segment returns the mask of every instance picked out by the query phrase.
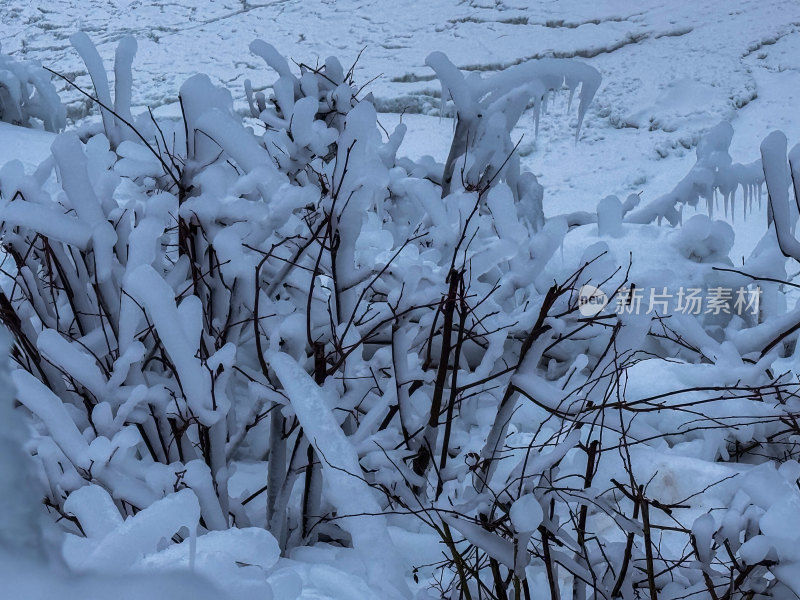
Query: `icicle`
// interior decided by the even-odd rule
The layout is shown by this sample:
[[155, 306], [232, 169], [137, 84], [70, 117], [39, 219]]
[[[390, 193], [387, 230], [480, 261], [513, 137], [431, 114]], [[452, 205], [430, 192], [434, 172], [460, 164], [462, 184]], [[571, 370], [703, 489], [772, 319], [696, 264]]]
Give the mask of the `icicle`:
[[728, 199], [727, 201], [730, 205], [730, 213], [731, 223], [734, 224], [735, 222], [735, 208], [734, 203], [735, 195], [735, 191], [733, 191], [728, 194]]
[[743, 195], [743, 199], [742, 203], [743, 209], [743, 219], [745, 222], [747, 218], [748, 198], [748, 190], [749, 186], [742, 182]]
[[750, 196], [748, 195], [748, 191], [751, 187], [743, 183], [742, 186], [742, 220], [747, 221], [747, 209], [749, 208], [750, 200]]

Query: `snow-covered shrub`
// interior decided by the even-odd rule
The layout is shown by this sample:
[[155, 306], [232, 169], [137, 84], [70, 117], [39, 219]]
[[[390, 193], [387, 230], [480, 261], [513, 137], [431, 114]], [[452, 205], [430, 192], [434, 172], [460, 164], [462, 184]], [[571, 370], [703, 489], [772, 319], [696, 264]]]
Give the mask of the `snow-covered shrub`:
[[[795, 145], [788, 154], [788, 169], [787, 165], [787, 138], [781, 131], [775, 131], [764, 140], [761, 146], [762, 159], [769, 198], [771, 213], [779, 246], [784, 255], [800, 261], [800, 245], [792, 233], [793, 225], [797, 220], [800, 198], [800, 144]], [[791, 202], [789, 190], [791, 186], [795, 202]]]
[[0, 52], [0, 121], [27, 127], [34, 125], [32, 119], [40, 120], [42, 128], [54, 132], [62, 130], [66, 123], [66, 111], [50, 79], [50, 74], [36, 61], [19, 61]]
[[[39, 471], [32, 457], [24, 450], [28, 440], [26, 419], [14, 407], [14, 388], [9, 370], [10, 356], [0, 362], [0, 381], [3, 390], [0, 402], [0, 505], [0, 592], [5, 598], [48, 598], [52, 597], [95, 598], [115, 597], [130, 600], [149, 598], [166, 600], [180, 594], [188, 594], [193, 598], [218, 600], [224, 596], [208, 582], [187, 574], [112, 577], [107, 570], [99, 577], [77, 577], [69, 573], [63, 562], [53, 524], [46, 522], [41, 511], [41, 483], [35, 476]], [[98, 503], [85, 503], [80, 521], [92, 535], [99, 531], [92, 526], [99, 526], [108, 518], [121, 519], [113, 503], [105, 513], [98, 513]], [[126, 530], [122, 544], [104, 546], [104, 551], [119, 552], [119, 546], [127, 548], [129, 553], [136, 553], [132, 532]], [[3, 327], [0, 338], [4, 353], [9, 350], [11, 337]], [[96, 494], [96, 487], [90, 486], [81, 489]]]
[[546, 109], [549, 95], [566, 87], [569, 91], [569, 105], [580, 85], [580, 99], [575, 137], [577, 141], [585, 114], [600, 84], [601, 78], [598, 70], [580, 62], [564, 59], [547, 59], [522, 63], [485, 79], [477, 71], [466, 77], [440, 52], [433, 52], [425, 62], [434, 70], [442, 85], [442, 113], [448, 98], [452, 100], [456, 126], [448, 157], [441, 178], [441, 194], [444, 199], [454, 188], [455, 173], [460, 173], [460, 183], [464, 189], [482, 189], [495, 180], [501, 173], [513, 196], [519, 218], [528, 220], [536, 232], [543, 224], [542, 190], [532, 173], [521, 174], [515, 146], [511, 139], [511, 133], [526, 108], [531, 104], [538, 134], [540, 113]]
[[132, 65], [137, 49], [136, 39], [131, 36], [126, 36], [121, 39], [116, 49], [114, 69], [115, 78], [114, 85], [114, 98], [112, 102], [108, 77], [102, 60], [95, 46], [87, 34], [83, 32], [78, 32], [70, 36], [70, 41], [83, 60], [93, 84], [95, 95], [86, 94], [100, 107], [103, 129], [113, 150], [125, 139], [138, 139], [138, 129], [131, 125], [132, 74]]
[[706, 202], [709, 216], [713, 216], [717, 201], [717, 194], [722, 196], [725, 216], [730, 213], [732, 220], [735, 216], [735, 199], [738, 188], [742, 187], [742, 217], [746, 218], [747, 214], [751, 212], [754, 200], [761, 202], [761, 192], [764, 181], [764, 173], [760, 160], [744, 165], [740, 163], [733, 163], [728, 151], [732, 140], [733, 129], [730, 123], [723, 121], [708, 131], [698, 144], [696, 150], [697, 162], [687, 175], [668, 193], [628, 214], [625, 219], [629, 222], [642, 224], [665, 220], [674, 226], [680, 222], [682, 213], [679, 205], [695, 206], [702, 197]]
[[[336, 59], [295, 71], [271, 45], [257, 40], [250, 48], [278, 74], [269, 96], [246, 84], [250, 122], [235, 113], [231, 94], [200, 74], [181, 86], [182, 122], [130, 117], [130, 66], [136, 46], [126, 39], [117, 54], [114, 107], [98, 55], [85, 36], [72, 36], [92, 76], [105, 126], [82, 138], [67, 132], [53, 142], [51, 159], [29, 175], [18, 161], [0, 167], [0, 220], [7, 259], [0, 297], [0, 317], [13, 336], [17, 400], [33, 418], [35, 434], [28, 445], [36, 458], [47, 507], [66, 528], [65, 560], [74, 570], [147, 570], [191, 566], [233, 586], [239, 597], [295, 598], [320, 575], [298, 566], [313, 560], [357, 572], [366, 597], [408, 598], [417, 584], [428, 597], [530, 598], [533, 589], [572, 589], [574, 598], [652, 598], [781, 592], [798, 562], [789, 544], [760, 539], [791, 509], [757, 494], [765, 482], [791, 484], [796, 462], [775, 470], [768, 462], [796, 442], [797, 399], [791, 377], [773, 368], [792, 353], [792, 318], [769, 306], [751, 319], [632, 310], [635, 289], [689, 283], [703, 289], [752, 281], [731, 271], [729, 228], [697, 217], [674, 231], [649, 223], [662, 217], [679, 224], [675, 205], [719, 190], [728, 195], [729, 136], [721, 125], [698, 150], [698, 165], [677, 193], [637, 211], [638, 197], [600, 203], [600, 214], [543, 218], [541, 185], [521, 169], [511, 139], [512, 128], [530, 102], [536, 117], [551, 90], [580, 88], [579, 125], [599, 83], [597, 72], [573, 60], [524, 63], [492, 77], [464, 76], [442, 54], [428, 58], [457, 114], [455, 138], [446, 164], [410, 160], [400, 154], [405, 125], [383, 136], [375, 108]], [[745, 268], [750, 275], [781, 281], [777, 245], [766, 240]], [[603, 289], [609, 308], [587, 315], [581, 305], [586, 285]], [[413, 557], [415, 583], [408, 575], [407, 539], [433, 546], [431, 561]], [[744, 468], [715, 462], [766, 462], [729, 484]], [[722, 510], [698, 497], [705, 486], [715, 489]], [[631, 239], [642, 251], [625, 268]], [[697, 474], [697, 481], [681, 481], [678, 468]]]
[[[306, 322], [311, 331], [327, 328], [330, 291], [307, 297], [315, 316], [306, 312], [306, 285], [313, 291], [316, 279], [304, 273], [335, 233], [341, 264], [335, 283], [356, 309], [366, 288], [357, 278], [377, 272], [373, 264], [355, 265], [360, 212], [370, 200], [364, 182], [342, 183], [356, 171], [394, 164], [391, 150], [382, 161], [372, 153], [381, 145], [373, 109], [367, 102], [359, 106], [339, 64], [332, 59], [325, 68], [299, 80], [282, 79], [299, 91], [282, 106], [291, 114], [291, 128], [261, 140], [232, 112], [230, 95], [198, 75], [180, 89], [186, 122], [174, 128], [185, 152], [179, 157], [155, 139], [152, 146], [127, 140], [118, 121], [84, 143], [73, 133], [62, 134], [53, 144], [53, 159], [31, 176], [15, 161], [0, 170], [4, 248], [13, 266], [0, 301], [16, 340], [14, 376], [20, 402], [36, 417], [40, 433], [33, 446], [47, 479], [47, 504], [58, 514], [68, 514], [86, 540], [69, 541], [66, 560], [76, 568], [128, 566], [161, 550], [161, 541], [236, 526], [241, 535], [251, 524], [275, 543], [269, 528], [287, 549], [314, 535], [311, 522], [337, 507], [343, 514], [371, 504], [356, 494], [341, 494], [321, 504], [321, 467], [298, 423], [294, 408], [269, 365], [284, 355], [305, 362]], [[349, 539], [364, 556], [370, 583], [391, 597], [406, 586], [392, 559], [387, 534], [377, 518], [327, 531], [328, 539]], [[262, 465], [267, 494], [259, 493], [260, 475], [240, 481], [235, 495], [228, 490], [239, 463], [254, 461]], [[387, 542], [385, 568], [373, 571], [366, 547], [381, 538]], [[302, 511], [291, 510], [294, 485], [306, 470], [310, 482]], [[341, 100], [328, 123], [316, 106], [334, 91]], [[240, 552], [235, 561], [269, 568], [262, 557]], [[332, 373], [344, 373], [344, 362], [331, 347]], [[325, 379], [326, 360], [317, 351], [317, 378]], [[283, 164], [271, 157], [276, 149], [291, 158]], [[336, 329], [349, 341], [354, 334], [337, 324]], [[336, 110], [352, 109], [347, 118], [336, 118]], [[331, 459], [348, 459], [343, 447]], [[370, 185], [386, 187], [389, 180], [379, 179]], [[302, 423], [304, 431], [314, 431], [313, 423]], [[262, 555], [263, 542], [251, 548]]]

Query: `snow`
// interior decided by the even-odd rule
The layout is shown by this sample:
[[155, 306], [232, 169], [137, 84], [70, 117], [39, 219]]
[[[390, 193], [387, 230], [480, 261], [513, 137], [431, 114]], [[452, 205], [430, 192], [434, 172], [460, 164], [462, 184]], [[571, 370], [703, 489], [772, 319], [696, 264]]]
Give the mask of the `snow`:
[[[113, 527], [107, 522], [101, 527], [90, 527], [89, 529], [100, 535], [93, 535], [87, 531], [87, 539], [79, 538], [69, 545], [67, 555], [72, 562], [71, 566], [77, 570], [85, 570], [88, 566], [102, 572], [120, 572], [126, 570], [128, 566], [143, 556], [157, 551], [159, 543], [164, 537], [170, 537], [185, 527], [190, 532], [196, 529], [200, 513], [199, 505], [195, 496], [190, 490], [181, 490], [152, 504], [140, 512]], [[79, 509], [75, 515], [78, 519], [91, 504]], [[189, 562], [193, 562], [192, 549], [184, 548], [187, 553]], [[79, 505], [86, 495], [78, 498], [71, 506]], [[107, 506], [109, 499], [102, 498], [98, 504]], [[91, 516], [93, 521], [98, 516]]]
[[92, 229], [92, 246], [98, 278], [105, 281], [110, 276], [112, 247], [117, 243], [116, 232], [106, 219], [89, 177], [88, 164], [78, 137], [67, 133], [57, 137], [53, 143], [52, 150], [63, 182], [64, 190], [67, 194], [79, 219]]
[[[439, 597], [436, 584], [460, 586], [442, 526], [452, 527], [453, 545], [476, 560], [488, 555], [537, 594], [548, 585], [541, 550], [550, 535], [561, 598], [587, 599], [580, 575], [610, 589], [629, 534], [636, 540], [622, 597], [648, 594], [643, 516], [630, 495], [648, 499], [657, 565], [692, 554], [657, 582], [661, 598], [707, 594], [702, 573], [725, 585], [728, 560], [757, 567], [748, 583], [778, 598], [800, 593], [800, 566], [794, 387], [798, 373], [796, 264], [799, 187], [800, 132], [795, 106], [800, 79], [799, 4], [786, 0], [682, 3], [569, 0], [561, 3], [412, 2], [173, 2], [51, 2], [46, 8], [0, 0], [4, 30], [0, 63], [0, 119], [30, 126], [26, 130], [0, 121], [0, 214], [6, 251], [2, 314], [19, 346], [12, 373], [0, 370], [17, 391], [0, 399], [1, 497], [13, 509], [0, 512], [0, 596], [26, 598], [148, 597], [325, 599]], [[752, 315], [732, 315], [732, 299], [714, 314], [612, 312], [631, 283], [649, 300], [653, 291], [762, 287], [761, 305]], [[454, 312], [472, 327], [466, 341], [441, 344], [447, 285], [464, 270]], [[573, 292], [584, 283], [607, 296], [599, 324], [575, 317]], [[60, 78], [53, 79], [62, 107], [37, 60], [70, 78], [118, 114], [100, 108]], [[177, 220], [199, 232], [195, 248], [175, 250]], [[444, 374], [442, 415], [430, 417], [438, 372]], [[326, 354], [324, 384], [314, 383], [316, 342]], [[537, 321], [555, 282], [572, 283]], [[451, 401], [456, 415], [445, 453], [443, 418]], [[47, 267], [53, 259], [80, 274], [70, 281]], [[577, 515], [584, 509], [591, 550], [584, 550]], [[136, 124], [161, 154], [144, 145], [122, 119]], [[587, 473], [587, 456], [594, 440], [604, 447]], [[432, 458], [420, 472], [417, 460], [426, 448]], [[316, 229], [328, 237], [302, 245]], [[533, 330], [525, 358], [516, 352]]]
[[[361, 469], [354, 449], [343, 433], [330, 408], [335, 403], [292, 358], [282, 352], [269, 356], [269, 362], [284, 386], [299, 420], [322, 460], [326, 489], [342, 520], [343, 525], [352, 537], [354, 547], [360, 554], [369, 577], [369, 582], [387, 598], [402, 598], [408, 595], [406, 584], [398, 570], [398, 559], [384, 519], [380, 516], [381, 508], [373, 496], [373, 492], [361, 478]], [[375, 555], [376, 548], [380, 548], [379, 555]]]
[[65, 125], [65, 110], [53, 85], [50, 80], [50, 75], [38, 62], [26, 60], [20, 61], [11, 56], [0, 54], [0, 121], [23, 126], [40, 126], [51, 132], [62, 130]]
[[[284, 55], [307, 62], [337, 54], [347, 65], [365, 48], [355, 72], [361, 81], [383, 74], [370, 88], [380, 105], [396, 110], [432, 112], [440, 105], [423, 60], [436, 49], [458, 59], [456, 64], [490, 72], [523, 58], [538, 56], [573, 56], [596, 67], [605, 77], [584, 129], [584, 143], [576, 145], [564, 139], [560, 99], [556, 97], [531, 154], [524, 158], [547, 187], [546, 213], [551, 215], [593, 205], [608, 193], [622, 197], [641, 191], [645, 200], [657, 197], [690, 163], [684, 145], [694, 146], [701, 132], [725, 117], [737, 121], [734, 154], [743, 162], [758, 158], [751, 145], [777, 127], [796, 137], [800, 130], [790, 109], [797, 85], [797, 54], [790, 24], [798, 19], [796, 2], [780, 0], [754, 5], [722, 7], [711, 0], [672, 7], [655, 1], [598, 3], [580, 0], [555, 5], [504, 2], [497, 5], [446, 0], [419, 12], [412, 1], [359, 4], [359, 17], [352, 20], [353, 4], [345, 1], [322, 3], [310, 12], [302, 2], [246, 3], [230, 0], [199, 8], [188, 2], [167, 3], [89, 2], [77, 16], [64, 1], [52, 4], [47, 12], [6, 0], [3, 51], [14, 56], [35, 58], [62, 73], [78, 73], [77, 84], [91, 86], [86, 70], [71, 45], [55, 42], [56, 31], [70, 35], [82, 27], [105, 34], [93, 35], [108, 66], [112, 62], [119, 35], [133, 35], [138, 41], [134, 80], [134, 114], [148, 104], [158, 113], [178, 114], [176, 90], [190, 74], [207, 72], [216, 83], [225, 82], [241, 101], [245, 78], [258, 90], [266, 81], [262, 59], [245, 59], [250, 41], [265, 35], [261, 24], [271, 22], [269, 42]], [[72, 118], [91, 110], [75, 91], [65, 90]], [[426, 130], [438, 125], [438, 117], [406, 114], [407, 122], [424, 121]], [[519, 132], [526, 134], [523, 143], [533, 143], [533, 122], [522, 121]], [[691, 99], [668, 104], [670, 93], [693, 91]], [[624, 119], [639, 114], [643, 127], [632, 128]], [[719, 18], [698, 20], [695, 14], [716, 14]], [[671, 132], [659, 126], [665, 122], [677, 127]], [[388, 131], [398, 114], [388, 114]], [[418, 155], [432, 152], [416, 144]]]
[[509, 515], [512, 523], [516, 531], [521, 533], [525, 532], [530, 533], [536, 530], [542, 522], [543, 516], [543, 512], [538, 499], [532, 494], [527, 494], [517, 499], [512, 505], [509, 511]]
[[623, 216], [623, 208], [621, 203], [616, 196], [608, 196], [598, 203], [597, 210], [597, 215], [598, 235], [606, 235], [614, 237], [620, 237], [623, 232], [622, 226]]
[[[0, 146], [0, 160], [4, 165], [13, 160], [21, 160], [28, 168], [37, 166], [49, 156], [54, 135], [48, 132], [37, 130], [23, 129], [0, 121], [0, 138], [3, 142]], [[24, 143], [25, 152], [20, 154], [19, 150]]]
[[88, 469], [88, 444], [72, 421], [66, 408], [52, 391], [47, 388], [37, 379], [25, 371], [15, 370], [12, 374], [12, 379], [18, 394], [17, 399], [44, 422], [62, 452], [76, 465]]
[[[23, 450], [25, 423], [13, 406], [7, 362], [0, 367], [5, 392], [0, 400], [0, 445], [3, 451], [1, 501], [4, 508], [0, 524], [0, 594], [10, 598], [44, 598], [57, 597], [75, 600], [113, 596], [127, 600], [138, 600], [142, 598], [167, 599], [179, 594], [188, 594], [200, 600], [219, 600], [226, 596], [210, 583], [190, 574], [150, 574], [147, 579], [128, 576], [114, 576], [107, 572], [98, 576], [77, 575], [66, 571], [59, 552], [47, 547], [57, 539], [40, 513], [31, 509], [39, 504], [40, 483], [32, 476], [31, 457]], [[165, 535], [160, 526], [172, 516], [174, 528], [183, 522], [192, 523], [191, 500], [181, 505], [171, 501], [149, 508], [127, 522], [123, 522], [108, 493], [98, 486], [87, 486], [77, 491], [65, 505], [82, 523], [88, 538], [105, 544], [99, 555], [104, 559], [113, 561], [113, 570], [126, 571], [130, 558], [154, 548]], [[27, 382], [17, 376], [13, 381], [19, 392], [18, 398], [26, 397]], [[84, 544], [80, 554], [70, 554], [74, 558], [87, 559], [93, 549]], [[69, 417], [61, 414], [62, 423], [52, 422], [53, 427], [68, 425]], [[68, 431], [61, 440], [64, 448], [77, 441], [70, 442]], [[59, 420], [59, 408], [52, 408], [52, 415]], [[35, 396], [46, 396], [46, 392], [29, 391]], [[8, 344], [8, 334], [3, 332], [4, 343]], [[75, 538], [81, 543], [90, 539]], [[180, 498], [187, 499], [185, 491]]]
[[104, 598], [113, 597], [122, 600], [140, 600], [145, 597], [155, 600], [167, 600], [185, 595], [198, 600], [220, 600], [226, 598], [226, 592], [216, 589], [211, 582], [199, 579], [188, 574], [153, 574], [145, 578], [134, 576], [73, 576], [23, 559], [3, 550], [3, 558], [0, 574], [2, 581], [0, 588], [3, 594], [13, 598], [48, 598], [57, 597], [66, 600], [84, 600], [88, 598]]
[[503, 565], [510, 566], [514, 565], [514, 552], [513, 543], [495, 534], [487, 531], [479, 525], [472, 522], [447, 515], [443, 517], [443, 521], [452, 527], [458, 532], [463, 535], [466, 540], [483, 550], [489, 556]]
[[[165, 280], [149, 265], [141, 265], [128, 274], [127, 289], [130, 294], [142, 303], [148, 316], [152, 319], [160, 335], [167, 345], [167, 350], [188, 390], [187, 394], [194, 410], [210, 425], [219, 420], [219, 414], [215, 412], [207, 383], [208, 376], [204, 371], [199, 361], [194, 358], [200, 333], [197, 320], [181, 316], [187, 314], [187, 308], [181, 309], [175, 304], [174, 293]], [[165, 302], [164, 298], [172, 298], [172, 302]]]

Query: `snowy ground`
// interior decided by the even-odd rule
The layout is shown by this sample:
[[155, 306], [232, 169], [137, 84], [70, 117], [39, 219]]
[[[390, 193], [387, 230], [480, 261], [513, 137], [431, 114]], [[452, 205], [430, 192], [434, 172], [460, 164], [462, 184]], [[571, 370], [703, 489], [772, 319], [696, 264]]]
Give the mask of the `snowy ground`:
[[[262, 61], [247, 51], [249, 41], [259, 36], [296, 61], [313, 63], [335, 53], [346, 65], [361, 53], [356, 77], [374, 93], [388, 129], [404, 110], [410, 129], [404, 148], [411, 155], [429, 153], [442, 160], [452, 124], [436, 117], [440, 92], [423, 60], [430, 51], [443, 50], [462, 69], [492, 71], [525, 59], [546, 56], [579, 57], [600, 70], [604, 80], [586, 119], [579, 145], [572, 142], [575, 112], [566, 113], [566, 96], [554, 104], [536, 140], [530, 118], [519, 129], [526, 163], [545, 187], [545, 213], [551, 215], [578, 209], [592, 209], [605, 195], [641, 192], [645, 202], [669, 190], [694, 162], [693, 150], [702, 132], [723, 119], [732, 121], [736, 133], [731, 151], [734, 161], [749, 162], [758, 158], [758, 144], [771, 129], [782, 128], [792, 140], [800, 136], [800, 123], [794, 117], [800, 78], [800, 4], [792, 0], [708, 0], [671, 2], [626, 0], [549, 2], [444, 0], [422, 4], [414, 0], [235, 2], [231, 0], [204, 3], [187, 0], [168, 2], [55, 0], [44, 4], [0, 0], [3, 50], [18, 58], [34, 58], [88, 86], [88, 76], [67, 37], [80, 28], [89, 33], [110, 65], [117, 39], [126, 34], [136, 35], [140, 49], [134, 65], [134, 105], [175, 113], [178, 87], [189, 75], [203, 71], [230, 89], [243, 109], [243, 81], [249, 77], [256, 88], [271, 80]], [[74, 91], [60, 84], [72, 119], [81, 119], [91, 107]]]

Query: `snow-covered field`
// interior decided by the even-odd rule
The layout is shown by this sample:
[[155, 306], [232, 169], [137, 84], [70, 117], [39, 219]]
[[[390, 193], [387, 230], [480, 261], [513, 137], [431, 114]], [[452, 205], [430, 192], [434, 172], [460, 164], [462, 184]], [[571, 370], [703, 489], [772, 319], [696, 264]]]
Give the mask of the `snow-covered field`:
[[[441, 0], [421, 4], [416, 0], [236, 2], [229, 0], [211, 2], [65, 1], [30, 3], [1, 0], [3, 51], [19, 58], [33, 58], [87, 86], [86, 70], [67, 38], [78, 29], [90, 34], [103, 57], [110, 60], [120, 36], [134, 34], [140, 46], [134, 68], [134, 113], [145, 108], [177, 115], [177, 90], [191, 74], [204, 73], [230, 89], [243, 110], [243, 81], [249, 78], [256, 89], [269, 83], [264, 63], [247, 51], [250, 40], [261, 37], [295, 62], [313, 64], [335, 54], [346, 65], [360, 56], [355, 75], [374, 95], [388, 130], [405, 110], [410, 130], [404, 148], [411, 154], [429, 154], [444, 160], [453, 123], [416, 115], [436, 115], [441, 90], [423, 61], [431, 51], [442, 50], [461, 68], [487, 73], [527, 59], [550, 56], [579, 58], [600, 70], [603, 80], [577, 146], [565, 133], [575, 114], [566, 115], [566, 96], [555, 101], [536, 140], [530, 118], [522, 120], [515, 133], [524, 137], [521, 147], [525, 162], [546, 187], [546, 214], [593, 209], [601, 197], [641, 192], [645, 200], [665, 192], [693, 165], [693, 151], [702, 132], [724, 119], [734, 123], [733, 160], [745, 163], [758, 158], [758, 143], [771, 129], [783, 129], [792, 140], [800, 134], [800, 123], [795, 117], [800, 91], [800, 4], [792, 0], [701, 0], [670, 2], [639, 0], [530, 2]], [[91, 110], [89, 102], [61, 83], [70, 119], [80, 119]]]
[[[119, 122], [100, 134], [98, 106], [62, 79], [52, 79], [66, 108], [67, 127], [82, 139], [0, 123], [0, 217], [17, 270], [3, 271], [3, 290], [35, 285], [25, 246], [27, 228], [43, 238], [94, 250], [88, 289], [102, 322], [92, 331], [64, 329], [60, 309], [82, 320], [71, 291], [50, 301], [34, 294], [14, 306], [26, 315], [18, 329], [4, 304], [3, 319], [22, 351], [11, 376], [23, 409], [0, 403], [0, 483], [19, 488], [0, 513], [0, 598], [258, 598], [268, 600], [393, 598], [800, 598], [796, 276], [768, 228], [760, 144], [773, 129], [800, 142], [800, 2], [794, 0], [555, 0], [0, 1], [0, 54], [40, 62], [86, 90], [95, 89], [70, 36], [86, 31], [113, 81], [116, 45], [130, 34], [137, 40], [130, 111], [135, 116], [150, 111], [178, 141], [184, 134], [178, 95], [183, 83], [195, 74], [230, 91], [233, 110], [195, 77], [187, 98], [215, 107], [192, 117], [219, 154], [195, 136], [184, 160], [156, 162]], [[512, 176], [458, 184], [446, 209], [438, 207], [442, 170], [455, 132], [454, 106], [465, 106], [452, 76], [439, 79], [425, 59], [443, 51], [471, 84], [540, 58], [576, 59], [603, 77], [578, 132], [578, 97], [563, 88], [548, 95], [537, 131], [531, 101], [509, 135], [523, 169], [543, 186], [542, 223]], [[255, 92], [310, 94], [306, 83], [273, 87], [275, 72], [248, 47], [262, 38], [288, 59], [293, 72], [337, 56], [346, 70], [352, 64], [359, 97], [372, 100], [378, 126], [354, 103], [354, 133], [311, 112], [305, 130], [296, 101], [297, 129], [248, 106], [246, 80]], [[619, 310], [621, 334], [609, 333], [613, 290], [627, 282], [645, 290], [738, 289], [763, 281], [762, 313], [644, 318]], [[195, 271], [160, 272], [176, 253], [167, 252], [165, 224], [180, 205], [208, 237], [221, 285], [205, 299], [204, 277], [214, 275], [211, 258]], [[466, 292], [460, 309], [473, 341], [451, 357], [436, 311], [404, 320], [402, 301], [443, 308], [460, 251]], [[296, 215], [318, 203], [316, 216], [332, 214], [343, 185], [364, 223], [343, 219], [329, 239]], [[600, 283], [611, 302], [598, 320], [578, 312], [570, 291], [551, 299], [549, 286]], [[439, 424], [426, 422], [438, 390], [459, 406], [448, 454]], [[325, 157], [320, 140], [337, 128], [353, 149], [363, 178], [343, 184], [351, 149]], [[254, 343], [242, 326], [238, 342], [210, 334], [264, 318], [258, 359], [241, 358]], [[441, 464], [419, 466], [404, 451], [414, 424]], [[774, 166], [772, 198], [790, 178], [776, 137], [764, 150]], [[662, 199], [657, 219], [601, 199], [639, 197], [638, 211]], [[305, 239], [320, 257], [279, 255], [286, 240]], [[46, 487], [48, 517], [22, 509]], [[461, 560], [474, 562], [481, 583], [464, 583]], [[318, 383], [317, 333], [330, 370]], [[34, 436], [21, 435], [20, 413], [34, 416]], [[307, 532], [306, 515], [321, 510], [318, 532]], [[132, 217], [129, 257], [119, 224]], [[371, 308], [352, 324], [339, 311]], [[408, 202], [381, 206], [383, 189]], [[400, 319], [376, 334], [371, 319]], [[119, 325], [101, 298], [115, 295]], [[274, 146], [289, 157], [258, 163]], [[250, 199], [263, 199], [273, 213], [251, 210]], [[398, 150], [389, 134], [408, 127]], [[237, 117], [264, 140], [237, 130]], [[288, 277], [277, 293], [266, 278]], [[629, 557], [642, 574], [625, 577]], [[785, 220], [797, 217], [789, 194]], [[528, 331], [537, 332], [532, 347], [521, 343]]]

